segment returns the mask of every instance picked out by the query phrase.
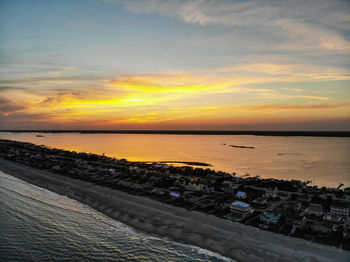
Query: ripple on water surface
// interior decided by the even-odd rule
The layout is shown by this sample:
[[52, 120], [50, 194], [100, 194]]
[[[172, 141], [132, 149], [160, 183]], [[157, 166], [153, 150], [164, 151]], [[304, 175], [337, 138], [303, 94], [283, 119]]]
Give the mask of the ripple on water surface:
[[0, 171], [0, 261], [73, 261], [167, 261], [230, 261], [226, 258], [201, 248], [176, 243], [136, 233], [129, 227], [124, 224], [109, 218], [85, 205], [76, 201], [30, 184], [8, 175]]

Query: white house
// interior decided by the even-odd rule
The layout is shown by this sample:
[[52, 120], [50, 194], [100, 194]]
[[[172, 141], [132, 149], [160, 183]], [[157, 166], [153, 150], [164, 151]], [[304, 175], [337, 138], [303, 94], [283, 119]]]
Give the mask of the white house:
[[231, 203], [230, 207], [231, 213], [236, 214], [242, 216], [244, 216], [248, 214], [253, 212], [253, 211], [249, 204], [239, 201], [235, 201]]
[[345, 219], [348, 219], [349, 217], [349, 203], [341, 202], [335, 202], [331, 205], [330, 212], [331, 216], [336, 217], [341, 217]]

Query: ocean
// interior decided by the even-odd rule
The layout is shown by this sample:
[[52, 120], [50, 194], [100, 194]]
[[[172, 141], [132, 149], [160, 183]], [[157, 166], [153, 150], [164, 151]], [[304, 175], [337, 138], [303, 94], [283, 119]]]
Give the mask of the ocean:
[[154, 134], [91, 134], [69, 133], [47, 133], [43, 134], [33, 133], [18, 133], [0, 132], [0, 138], [27, 142], [81, 152], [87, 152], [105, 155], [118, 158], [125, 158], [131, 161], [178, 161], [201, 162], [211, 164], [210, 168], [227, 172], [231, 174], [235, 172], [238, 176], [258, 176], [262, 178], [293, 179], [304, 181], [311, 181], [311, 185], [336, 187], [342, 182], [346, 188], [350, 186], [350, 137], [292, 137], [270, 136], [236, 135], [176, 135]]
[[197, 247], [184, 245], [138, 233], [123, 223], [113, 220], [89, 207], [69, 198], [38, 187], [8, 175], [0, 171], [0, 261], [138, 261], [191, 261], [195, 262], [210, 261], [232, 261], [220, 255]]

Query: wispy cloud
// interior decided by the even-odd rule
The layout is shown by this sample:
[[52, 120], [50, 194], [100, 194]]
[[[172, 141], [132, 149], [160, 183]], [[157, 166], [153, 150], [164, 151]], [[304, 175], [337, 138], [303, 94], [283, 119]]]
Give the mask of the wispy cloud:
[[342, 53], [350, 53], [350, 41], [346, 40], [341, 33], [332, 31], [325, 29], [319, 28], [319, 26], [314, 25], [310, 25], [303, 23], [286, 19], [282, 19], [277, 22], [278, 26], [279, 25], [285, 30], [286, 34], [287, 41], [275, 47], [281, 49], [292, 50], [313, 51], [317, 51], [321, 50], [337, 52]]
[[309, 105], [287, 105], [289, 106], [276, 104], [277, 105], [264, 105], [254, 106], [240, 107], [228, 109], [229, 110], [258, 111], [268, 111], [272, 112], [287, 111], [320, 111], [329, 110], [346, 109], [350, 109], [350, 103], [346, 103], [348, 104], [331, 104]]
[[[259, 74], [265, 74], [265, 75], [278, 77], [278, 81], [319, 81], [342, 80], [350, 80], [350, 70], [342, 68], [333, 67], [325, 66], [321, 66], [310, 64], [289, 64], [267, 63], [254, 63], [248, 64], [238, 64], [224, 67], [220, 68], [212, 69], [213, 71], [221, 73], [232, 73], [249, 72]], [[272, 82], [274, 80], [270, 78]]]
[[79, 68], [75, 66], [65, 66], [67, 67], [63, 67], [62, 70], [65, 71], [80, 71], [80, 68]]
[[349, 2], [338, 0], [331, 1], [323, 0], [299, 1], [280, 1], [277, 6], [276, 1], [246, 1], [204, 0], [153, 0], [149, 1], [131, 0], [117, 0], [125, 5], [126, 9], [137, 14], [157, 14], [177, 19], [186, 23], [203, 26], [217, 26], [243, 28], [249, 28], [254, 32], [259, 31], [269, 34], [274, 37], [281, 38], [280, 43], [275, 46], [281, 49], [298, 50], [324, 50], [332, 52], [344, 52], [349, 53], [350, 49], [350, 42], [344, 37], [343, 32], [349, 31], [350, 25], [350, 17], [349, 19], [350, 6]]
[[51, 76], [46, 76], [29, 77], [21, 78], [17, 78], [19, 77], [7, 79], [2, 79], [0, 80], [0, 84], [7, 84], [36, 83], [50, 83], [65, 82], [80, 81], [84, 81], [99, 80], [102, 76], [84, 75], [63, 76]]
[[22, 103], [23, 104], [17, 103], [19, 102], [12, 101], [6, 98], [2, 97], [0, 97], [0, 114], [5, 115], [13, 114], [13, 113], [25, 111], [27, 108], [27, 106]]

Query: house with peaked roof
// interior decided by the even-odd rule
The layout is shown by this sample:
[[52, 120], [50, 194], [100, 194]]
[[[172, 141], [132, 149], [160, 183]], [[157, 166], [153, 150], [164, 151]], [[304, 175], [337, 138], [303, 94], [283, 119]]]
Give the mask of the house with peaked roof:
[[236, 197], [240, 199], [246, 199], [247, 198], [247, 194], [246, 193], [242, 191], [238, 191], [236, 194]]

